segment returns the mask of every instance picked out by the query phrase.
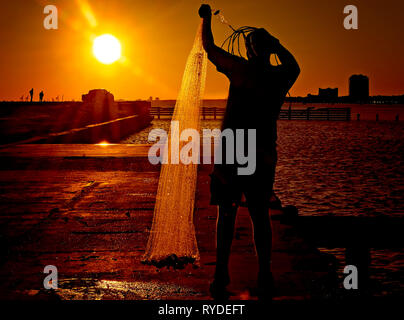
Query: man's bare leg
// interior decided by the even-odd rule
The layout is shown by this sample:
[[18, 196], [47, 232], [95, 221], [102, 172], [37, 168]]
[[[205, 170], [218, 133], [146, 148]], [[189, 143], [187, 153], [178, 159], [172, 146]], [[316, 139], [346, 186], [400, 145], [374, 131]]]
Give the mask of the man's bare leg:
[[228, 285], [230, 281], [228, 267], [229, 260], [234, 231], [236, 216], [238, 207], [230, 204], [228, 205], [224, 205], [218, 206], [217, 230], [216, 237], [217, 237], [216, 244], [216, 268], [214, 280], [211, 286], [211, 292], [213, 296], [219, 296], [223, 294], [227, 285]]
[[258, 291], [259, 296], [271, 296], [273, 292], [273, 279], [271, 269], [272, 232], [272, 228], [270, 219], [268, 206], [264, 205], [258, 205], [255, 203], [248, 206], [249, 212], [253, 223], [255, 248], [258, 256], [259, 269], [258, 278]]

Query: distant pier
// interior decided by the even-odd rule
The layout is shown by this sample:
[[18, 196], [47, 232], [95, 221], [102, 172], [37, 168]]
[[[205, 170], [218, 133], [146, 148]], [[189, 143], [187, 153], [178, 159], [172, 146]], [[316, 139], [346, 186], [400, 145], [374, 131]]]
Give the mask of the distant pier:
[[[322, 108], [308, 107], [304, 109], [282, 109], [279, 116], [279, 120], [317, 120], [340, 121], [347, 121], [351, 120], [351, 108]], [[202, 119], [222, 119], [225, 113], [225, 108], [221, 107], [201, 107], [201, 115]], [[151, 115], [158, 119], [171, 118], [174, 111], [174, 107], [164, 107], [156, 106], [151, 108]]]

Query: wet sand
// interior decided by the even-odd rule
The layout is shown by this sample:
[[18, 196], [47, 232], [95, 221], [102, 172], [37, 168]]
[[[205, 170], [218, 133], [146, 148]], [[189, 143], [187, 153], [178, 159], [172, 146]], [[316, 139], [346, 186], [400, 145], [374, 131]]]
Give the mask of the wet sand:
[[[143, 145], [135, 152], [136, 146], [58, 145], [26, 145], [0, 150], [4, 162], [1, 167], [1, 231], [0, 297], [6, 299], [209, 299], [208, 287], [213, 274], [215, 261], [215, 238], [216, 208], [209, 205], [209, 166], [199, 166], [196, 211], [194, 218], [201, 259], [199, 268], [188, 267], [182, 270], [157, 269], [140, 263], [150, 230], [159, 173], [159, 168], [148, 163]], [[294, 228], [273, 219], [274, 235], [273, 271], [279, 291], [276, 300], [296, 300], [320, 298], [329, 298], [334, 293], [328, 282], [335, 276], [330, 265], [334, 261], [329, 255], [320, 253], [297, 235]], [[232, 283], [229, 289], [233, 292], [232, 299], [255, 299], [256, 275], [257, 266], [249, 216], [245, 209], [241, 209], [238, 216], [230, 266]], [[47, 265], [56, 265], [59, 273], [59, 288], [55, 293], [43, 289], [43, 268]]]

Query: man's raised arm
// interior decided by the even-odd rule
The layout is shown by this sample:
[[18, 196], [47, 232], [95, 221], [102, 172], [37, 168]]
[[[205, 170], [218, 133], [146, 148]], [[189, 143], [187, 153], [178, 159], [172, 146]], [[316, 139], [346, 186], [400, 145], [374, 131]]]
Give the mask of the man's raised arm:
[[295, 80], [296, 80], [300, 73], [300, 68], [296, 60], [292, 54], [283, 46], [279, 43], [276, 53], [282, 65], [280, 67], [288, 74], [291, 81], [293, 81], [292, 84], [293, 84]]
[[214, 45], [215, 47], [213, 35], [211, 27], [212, 14], [211, 9], [209, 5], [204, 4], [200, 7], [199, 12], [200, 17], [203, 19], [203, 23], [202, 36], [203, 46], [208, 55], [210, 51], [214, 50]]
[[212, 12], [210, 6], [204, 3], [199, 10], [199, 16], [203, 19], [202, 36], [203, 46], [208, 55], [208, 59], [216, 66], [219, 71], [224, 72], [231, 69], [233, 66], [234, 60], [232, 55], [221, 48], [215, 45], [212, 31], [211, 26], [212, 16]]

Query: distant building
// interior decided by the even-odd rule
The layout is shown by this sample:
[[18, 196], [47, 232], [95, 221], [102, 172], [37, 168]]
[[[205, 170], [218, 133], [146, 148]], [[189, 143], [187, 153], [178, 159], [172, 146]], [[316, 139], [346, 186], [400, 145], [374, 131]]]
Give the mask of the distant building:
[[105, 103], [110, 104], [114, 102], [114, 98], [113, 94], [104, 89], [92, 89], [94, 90], [90, 90], [87, 94], [83, 94], [82, 97], [82, 101], [85, 103]]
[[325, 89], [319, 88], [318, 95], [320, 99], [329, 100], [337, 99], [338, 97], [338, 88], [327, 88]]
[[95, 122], [105, 122], [111, 120], [111, 115], [116, 114], [117, 110], [117, 103], [114, 102], [114, 97], [111, 93], [104, 89], [92, 89], [87, 94], [83, 94], [82, 97], [83, 104], [82, 105], [82, 111], [86, 113], [87, 119], [91, 119]]
[[369, 98], [369, 79], [367, 76], [361, 75], [352, 75], [349, 79], [349, 96], [352, 101], [358, 102], [367, 101]]

